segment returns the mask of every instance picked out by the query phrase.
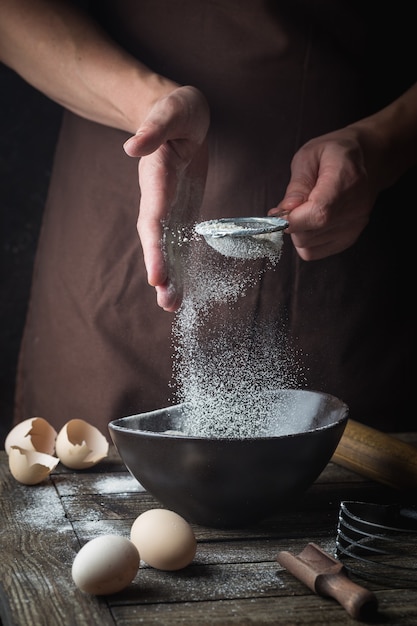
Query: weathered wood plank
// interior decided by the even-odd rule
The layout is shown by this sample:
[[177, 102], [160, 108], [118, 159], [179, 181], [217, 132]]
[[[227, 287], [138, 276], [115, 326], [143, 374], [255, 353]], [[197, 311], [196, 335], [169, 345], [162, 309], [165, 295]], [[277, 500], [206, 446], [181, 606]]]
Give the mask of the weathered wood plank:
[[127, 471], [120, 471], [119, 472], [81, 473], [75, 473], [71, 474], [65, 473], [57, 475], [53, 475], [53, 482], [60, 496], [74, 496], [94, 494], [135, 493], [143, 493], [144, 489]]
[[94, 623], [114, 626], [105, 604], [93, 597], [89, 597], [77, 590], [71, 579], [71, 565], [79, 544], [71, 525], [66, 518], [59, 498], [51, 482], [29, 487], [18, 484], [10, 475], [4, 463], [1, 470], [0, 517], [0, 544], [1, 548], [0, 569], [0, 615], [3, 626], [20, 626], [32, 624], [38, 626], [48, 625], [89, 626]]
[[[201, 527], [196, 528], [200, 538], [232, 539], [242, 537], [260, 537], [281, 536], [283, 531], [291, 536], [304, 536], [307, 532], [321, 537], [329, 533], [336, 533], [338, 513], [341, 500], [361, 500], [383, 502], [397, 501], [398, 494], [383, 486], [365, 482], [341, 484], [332, 483], [317, 483], [301, 497], [297, 503], [284, 505], [280, 513], [251, 527], [239, 529], [213, 529]], [[74, 493], [78, 491], [78, 495], [62, 495], [62, 503], [68, 517], [73, 521], [96, 521], [108, 519], [121, 519], [133, 521], [139, 515], [148, 509], [162, 506], [151, 495], [134, 489], [130, 492], [119, 493], [108, 491], [98, 494], [94, 488], [87, 488], [92, 492], [84, 495], [82, 486], [76, 488], [76, 477], [72, 486], [64, 489], [65, 493]], [[62, 486], [57, 488], [62, 491]]]
[[[207, 601], [192, 603], [180, 603], [150, 604], [138, 606], [112, 606], [112, 612], [118, 626], [135, 626], [139, 623], [143, 626], [153, 626], [165, 624], [172, 626], [261, 626], [266, 625], [287, 626], [353, 626], [360, 623], [350, 617], [342, 607], [334, 600], [320, 597], [311, 593], [306, 595], [297, 595], [295, 602], [293, 597], [268, 597], [253, 599]], [[372, 626], [387, 626], [387, 624], [406, 626], [415, 626], [417, 622], [417, 609], [416, 596], [405, 591], [399, 592], [376, 592], [379, 603], [379, 613]]]

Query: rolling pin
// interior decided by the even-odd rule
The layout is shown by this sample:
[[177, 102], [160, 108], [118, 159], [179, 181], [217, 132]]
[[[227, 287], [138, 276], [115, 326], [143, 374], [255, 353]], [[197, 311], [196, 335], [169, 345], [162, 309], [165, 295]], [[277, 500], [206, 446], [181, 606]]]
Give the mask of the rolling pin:
[[335, 463], [366, 477], [398, 490], [405, 491], [417, 490], [417, 447], [402, 441], [393, 436], [350, 419], [348, 419], [344, 432], [331, 460]]

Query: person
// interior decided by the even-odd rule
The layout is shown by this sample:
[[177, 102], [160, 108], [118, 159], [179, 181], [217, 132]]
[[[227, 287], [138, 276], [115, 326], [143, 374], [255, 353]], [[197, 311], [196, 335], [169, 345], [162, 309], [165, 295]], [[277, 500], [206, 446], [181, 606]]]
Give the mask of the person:
[[18, 366], [15, 422], [39, 414], [59, 427], [73, 417], [86, 419], [105, 430], [110, 419], [163, 407], [171, 402], [171, 324], [181, 302], [181, 280], [169, 264], [162, 243], [167, 228], [210, 218], [276, 214], [285, 216], [289, 223], [278, 268], [266, 274], [243, 305], [253, 318], [266, 312], [288, 322], [288, 331], [304, 359], [308, 387], [337, 395], [348, 404], [351, 418], [383, 430], [414, 430], [416, 421], [408, 410], [414, 325], [412, 291], [404, 272], [411, 266], [412, 230], [409, 224], [417, 162], [417, 95], [414, 36], [405, 6], [393, 12], [378, 6], [378, 25], [368, 21], [359, 3], [249, 0], [214, 3], [204, 0], [92, 1], [83, 6], [66, 0], [2, 0], [0, 7], [0, 61], [66, 109], [56, 151], [34, 271], [32, 291]]

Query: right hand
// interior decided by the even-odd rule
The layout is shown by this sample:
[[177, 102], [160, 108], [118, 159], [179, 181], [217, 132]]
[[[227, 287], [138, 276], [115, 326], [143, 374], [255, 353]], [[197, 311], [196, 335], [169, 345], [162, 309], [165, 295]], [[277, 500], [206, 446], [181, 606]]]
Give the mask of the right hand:
[[141, 195], [137, 228], [142, 245], [149, 284], [156, 288], [158, 305], [167, 311], [176, 311], [181, 304], [182, 292], [181, 260], [175, 258], [175, 240], [171, 250], [164, 249], [164, 227], [171, 234], [179, 231], [183, 225], [190, 224], [197, 215], [203, 196], [207, 170], [207, 146], [206, 137], [209, 126], [210, 117], [208, 104], [202, 93], [194, 87], [187, 86], [176, 89], [156, 102], [135, 135], [124, 144], [125, 153], [133, 157], [141, 157], [138, 170]]

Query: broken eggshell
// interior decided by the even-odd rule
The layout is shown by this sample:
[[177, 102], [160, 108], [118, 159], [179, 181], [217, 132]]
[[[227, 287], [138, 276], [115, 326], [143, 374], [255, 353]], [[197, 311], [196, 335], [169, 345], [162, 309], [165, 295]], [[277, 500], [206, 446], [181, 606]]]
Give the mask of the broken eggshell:
[[22, 448], [16, 445], [12, 445], [9, 450], [9, 468], [12, 475], [18, 482], [27, 485], [34, 485], [43, 481], [55, 468], [59, 464], [59, 459], [49, 454], [32, 450]]
[[59, 432], [56, 439], [56, 453], [62, 463], [69, 468], [74, 469], [85, 469], [93, 466], [108, 455], [109, 443], [99, 429], [85, 421], [80, 419], [73, 419], [66, 423]]
[[8, 455], [13, 445], [25, 450], [35, 451], [49, 455], [53, 455], [55, 450], [55, 442], [57, 435], [57, 431], [51, 426], [47, 420], [41, 417], [34, 417], [25, 420], [17, 424], [8, 434], [5, 440], [5, 450]]

